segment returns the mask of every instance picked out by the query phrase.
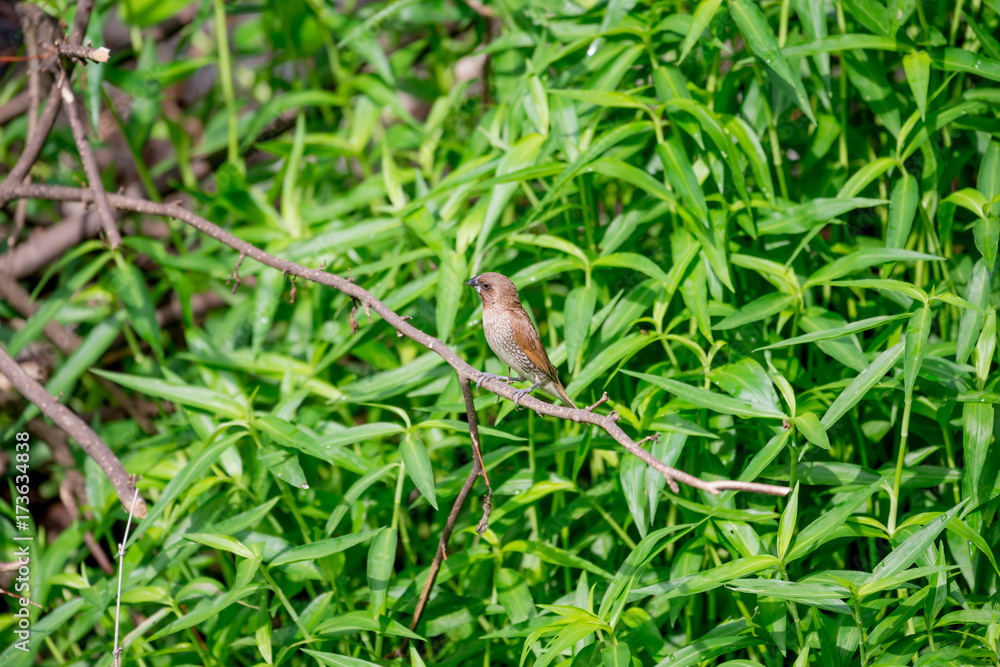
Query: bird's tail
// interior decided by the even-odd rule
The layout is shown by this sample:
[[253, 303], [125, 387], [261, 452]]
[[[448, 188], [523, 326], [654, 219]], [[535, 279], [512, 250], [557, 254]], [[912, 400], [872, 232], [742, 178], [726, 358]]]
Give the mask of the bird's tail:
[[547, 388], [550, 392], [558, 396], [564, 404], [575, 409], [577, 408], [576, 404], [569, 397], [561, 383], [557, 380], [550, 383]]

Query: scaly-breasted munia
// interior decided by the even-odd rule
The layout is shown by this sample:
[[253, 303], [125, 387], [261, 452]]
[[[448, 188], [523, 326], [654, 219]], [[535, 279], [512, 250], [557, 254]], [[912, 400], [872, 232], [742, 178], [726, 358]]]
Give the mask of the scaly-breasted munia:
[[475, 288], [481, 298], [483, 306], [483, 327], [488, 344], [493, 351], [508, 367], [508, 376], [504, 377], [489, 373], [482, 373], [476, 386], [486, 379], [496, 378], [511, 382], [510, 369], [516, 370], [521, 377], [534, 383], [530, 388], [519, 389], [515, 395], [515, 406], [521, 397], [539, 387], [551, 394], [557, 396], [567, 405], [576, 408], [559, 380], [557, 370], [549, 359], [535, 327], [522, 305], [516, 286], [510, 279], [500, 273], [488, 272], [474, 277], [464, 283]]

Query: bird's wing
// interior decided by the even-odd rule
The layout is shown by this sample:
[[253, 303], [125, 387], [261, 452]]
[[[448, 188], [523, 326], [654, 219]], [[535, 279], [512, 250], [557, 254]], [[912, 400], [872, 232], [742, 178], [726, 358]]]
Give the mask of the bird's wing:
[[523, 308], [510, 308], [511, 325], [515, 342], [524, 352], [532, 363], [548, 375], [550, 379], [558, 382], [558, 375], [557, 371], [549, 359], [535, 327]]

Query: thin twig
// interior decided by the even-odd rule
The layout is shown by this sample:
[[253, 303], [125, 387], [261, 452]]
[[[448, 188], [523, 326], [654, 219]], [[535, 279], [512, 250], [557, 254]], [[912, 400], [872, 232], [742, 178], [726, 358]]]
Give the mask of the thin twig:
[[[38, 112], [40, 101], [40, 78], [39, 74], [40, 64], [37, 59], [38, 53], [37, 30], [34, 22], [28, 17], [22, 17], [22, 26], [25, 37], [26, 51], [30, 59], [28, 63], [29, 97], [29, 105], [27, 115], [27, 136], [31, 136], [35, 133], [38, 121]], [[9, 258], [13, 258], [12, 250], [16, 245], [24, 226], [26, 214], [27, 200], [19, 200], [15, 212], [13, 229], [8, 238]], [[24, 182], [31, 183], [31, 176], [29, 172], [25, 177]]]
[[460, 379], [463, 396], [466, 406], [471, 442], [481, 470], [481, 474], [487, 487], [487, 495], [483, 505], [484, 513], [476, 528], [477, 533], [481, 536], [487, 531], [489, 523], [489, 516], [492, 509], [491, 501], [493, 496], [493, 490], [488, 478], [481, 450], [481, 441], [478, 428], [478, 421], [471, 389], [471, 382]]
[[[411, 620], [410, 629], [415, 629], [424, 611], [446, 553], [449, 541], [462, 507], [475, 482], [476, 477], [482, 475], [487, 486], [488, 491], [483, 503], [483, 514], [476, 528], [478, 534], [482, 535], [487, 529], [492, 506], [493, 489], [490, 485], [482, 459], [477, 416], [469, 382], [460, 377], [460, 382], [466, 406], [471, 440], [475, 456], [470, 474], [456, 499], [442, 532], [436, 553], [430, 568]], [[401, 645], [390, 656], [400, 657], [407, 647], [409, 640], [405, 637]]]
[[[126, 529], [123, 539], [119, 546], [118, 556], [119, 558], [118, 581], [115, 621], [115, 634], [113, 658], [115, 667], [120, 667], [122, 651], [119, 647], [119, 634], [122, 584], [124, 565], [125, 546], [128, 540], [128, 536], [132, 519], [132, 511], [130, 510], [127, 522]], [[135, 500], [138, 496], [138, 489], [136, 485], [133, 498], [132, 507], [135, 508]]]
[[[135, 212], [176, 218], [261, 263], [284, 272], [333, 288], [366, 304], [397, 331], [438, 354], [465, 380], [478, 380], [483, 373], [472, 367], [440, 340], [416, 328], [362, 287], [337, 275], [303, 266], [271, 255], [192, 212], [174, 204], [162, 204], [127, 196], [110, 194], [107, 198], [110, 205]], [[715, 495], [725, 490], [734, 490], [784, 496], [790, 492], [789, 487], [734, 480], [707, 481], [665, 464], [640, 447], [618, 425], [617, 413], [604, 415], [545, 402], [527, 394], [519, 401], [521, 405], [542, 415], [598, 426], [628, 451], [637, 456], [667, 478]], [[88, 189], [59, 186], [14, 184], [0, 186], [0, 197], [27, 197], [67, 201], [93, 202], [93, 193]], [[483, 381], [482, 387], [509, 400], [514, 401], [516, 389], [500, 380], [490, 378]]]
[[94, 48], [89, 46], [62, 43], [58, 45], [58, 52], [62, 55], [73, 58], [89, 60], [99, 63], [107, 63], [110, 57], [110, 50], [105, 47]]
[[[94, 378], [136, 423], [149, 435], [157, 432], [155, 425], [143, 410], [116, 384], [105, 378], [95, 375]], [[0, 273], [0, 296], [26, 319], [34, 315], [38, 309], [38, 304], [31, 300], [30, 295], [16, 280]], [[43, 331], [48, 339], [67, 357], [73, 354], [83, 343], [83, 339], [53, 319], [45, 324]], [[154, 407], [153, 414], [159, 413], [159, 409]]]
[[[411, 630], [415, 629], [425, 609], [445, 555], [449, 540], [462, 508], [466, 500], [482, 470], [478, 459], [474, 458], [470, 472], [453, 504], [439, 541], [437, 550], [431, 564], [429, 572], [409, 626]], [[404, 638], [400, 646], [387, 656], [386, 659], [401, 656], [406, 649], [409, 642], [408, 638]]]
[[608, 392], [603, 392], [602, 397], [597, 401], [593, 404], [585, 408], [584, 407], [585, 411], [592, 412], [598, 407], [609, 400]]
[[95, 156], [86, 136], [82, 121], [75, 103], [75, 99], [70, 82], [64, 77], [61, 86], [61, 93], [77, 147], [80, 156], [91, 188], [94, 194], [94, 199], [109, 246], [113, 250], [117, 249], [122, 242], [104, 190], [99, 168]]
[[[24, 148], [17, 161], [1, 185], [5, 186], [9, 184], [21, 182], [30, 171], [46, 140], [61, 106], [61, 99], [59, 90], [64, 74], [60, 73], [47, 98], [45, 108], [38, 120], [38, 124], [34, 133], [27, 136]], [[0, 194], [0, 206], [4, 205], [13, 198]], [[9, 192], [8, 188], [0, 187], [0, 193]]]
[[[84, 421], [67, 407], [63, 405], [41, 385], [29, 376], [9, 354], [4, 347], [0, 347], [0, 371], [25, 398], [33, 403], [58, 426], [74, 439], [89, 456], [97, 462], [117, 492], [119, 498], [127, 510], [133, 506], [127, 501], [129, 491], [133, 491], [129, 477], [121, 463], [111, 450]], [[141, 519], [146, 517], [147, 511], [145, 502], [140, 495], [134, 499], [135, 515]]]
[[[0, 594], [7, 595], [20, 601], [27, 600], [26, 604], [30, 604], [35, 606], [40, 609], [44, 609], [44, 607], [36, 602], [6, 590], [7, 589], [0, 588]], [[26, 603], [20, 602], [18, 604], [24, 604]]]
[[[3, 197], [7, 191], [6, 186], [21, 182], [30, 171], [48, 137], [59, 111], [61, 104], [60, 88], [62, 81], [71, 75], [74, 62], [69, 61], [65, 70], [58, 73], [55, 83], [50, 90], [45, 109], [39, 119], [34, 133], [27, 136], [24, 148], [16, 163], [0, 186], [0, 208], [10, 201], [11, 197]], [[69, 44], [82, 44], [93, 7], [93, 0], [79, 0], [76, 9], [76, 18], [68, 40]]]
[[5, 125], [12, 120], [21, 116], [27, 111], [30, 103], [29, 96], [29, 91], [25, 90], [15, 96], [0, 107], [0, 126]]
[[[59, 488], [59, 496], [73, 521], [81, 514], [79, 505], [90, 505], [86, 492], [86, 483], [83, 473], [78, 470], [73, 456], [69, 450], [66, 435], [62, 430], [48, 424], [41, 419], [35, 418], [28, 421], [26, 428], [48, 444], [52, 452], [53, 460], [64, 469], [65, 478]], [[114, 569], [103, 549], [94, 537], [92, 531], [88, 530], [84, 536], [84, 541], [94, 559], [106, 574], [113, 574]], [[87, 508], [81, 513], [86, 521], [93, 521], [93, 512]]]

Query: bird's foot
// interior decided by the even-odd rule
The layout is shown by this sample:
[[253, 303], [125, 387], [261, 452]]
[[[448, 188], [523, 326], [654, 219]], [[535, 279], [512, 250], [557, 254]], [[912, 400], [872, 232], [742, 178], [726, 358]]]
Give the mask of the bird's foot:
[[495, 374], [483, 372], [479, 376], [476, 383], [476, 389], [480, 388], [481, 384], [488, 379], [507, 379], [502, 376], [499, 376]]
[[534, 383], [531, 387], [519, 389], [514, 392], [514, 404], [515, 408], [518, 406], [519, 400], [527, 394], [529, 394], [541, 385], [543, 381], [539, 381]]
[[515, 391], [513, 401], [515, 408], [517, 407], [520, 399], [526, 394], [530, 393], [530, 388], [523, 388]]

